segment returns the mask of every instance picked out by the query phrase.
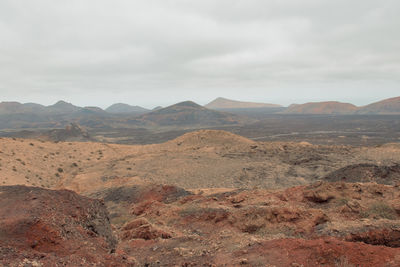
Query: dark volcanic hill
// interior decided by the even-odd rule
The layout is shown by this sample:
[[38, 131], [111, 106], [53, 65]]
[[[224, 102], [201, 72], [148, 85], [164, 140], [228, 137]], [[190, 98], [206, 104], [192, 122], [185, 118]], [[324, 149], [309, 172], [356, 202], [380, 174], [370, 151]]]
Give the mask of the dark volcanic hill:
[[353, 114], [358, 108], [354, 105], [349, 103], [345, 103], [334, 101], [329, 101], [327, 102], [313, 102], [302, 104], [294, 104], [290, 106], [283, 112], [289, 114]]
[[33, 113], [41, 113], [46, 111], [46, 107], [42, 105], [31, 103], [22, 104], [18, 102], [1, 102], [0, 105], [0, 115], [7, 114], [12, 114]]
[[110, 113], [117, 114], [127, 114], [131, 113], [136, 114], [143, 114], [149, 112], [149, 110], [139, 106], [134, 106], [122, 103], [117, 103], [115, 104], [114, 104], [105, 109], [105, 111]]
[[247, 102], [232, 100], [220, 97], [214, 100], [206, 105], [205, 106], [206, 108], [213, 109], [240, 109], [245, 108], [243, 109], [258, 108], [273, 108], [282, 107], [279, 105], [275, 104], [263, 103]]
[[48, 111], [52, 112], [63, 113], [67, 113], [79, 111], [82, 108], [73, 105], [73, 104], [65, 102], [60, 100], [61, 101], [59, 101], [53, 105], [47, 107]]
[[231, 125], [237, 125], [246, 122], [246, 118], [237, 115], [208, 109], [191, 101], [186, 101], [174, 105], [151, 112], [138, 117], [138, 121], [148, 125], [171, 126], [208, 126]]
[[387, 99], [374, 103], [368, 105], [363, 107], [360, 107], [358, 111], [356, 112], [359, 114], [400, 114], [400, 97], [394, 97], [396, 98], [391, 98]]
[[71, 123], [71, 124], [65, 127], [65, 129], [54, 129], [46, 132], [40, 135], [39, 138], [43, 140], [54, 141], [56, 142], [61, 141], [91, 141], [93, 140], [90, 136], [88, 132], [80, 126], [74, 123]]

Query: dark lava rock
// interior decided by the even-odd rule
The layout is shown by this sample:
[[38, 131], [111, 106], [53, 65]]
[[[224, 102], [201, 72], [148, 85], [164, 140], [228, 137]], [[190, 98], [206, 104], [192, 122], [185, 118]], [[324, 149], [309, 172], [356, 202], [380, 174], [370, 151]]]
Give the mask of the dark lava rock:
[[400, 181], [400, 165], [386, 166], [380, 166], [372, 164], [355, 164], [353, 165], [349, 165], [343, 168], [337, 170], [325, 176], [324, 180], [331, 182], [343, 181], [348, 182], [375, 182], [381, 184], [394, 185]]
[[90, 197], [102, 199], [106, 202], [112, 202], [119, 203], [124, 202], [134, 204], [141, 202], [150, 200], [154, 200], [168, 204], [176, 201], [185, 196], [192, 195], [190, 192], [178, 187], [174, 186], [166, 185], [151, 184], [149, 185], [138, 185], [128, 186], [109, 188], [102, 191], [91, 194]]

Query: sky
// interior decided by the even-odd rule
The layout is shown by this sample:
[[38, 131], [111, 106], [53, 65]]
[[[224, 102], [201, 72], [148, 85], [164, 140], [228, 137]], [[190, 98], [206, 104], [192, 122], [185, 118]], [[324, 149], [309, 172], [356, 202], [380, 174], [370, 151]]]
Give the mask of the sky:
[[0, 0], [0, 101], [34, 102], [49, 105], [60, 99], [82, 106], [95, 106], [106, 107], [114, 103], [121, 102], [150, 108], [158, 105], [165, 106], [190, 99], [203, 105], [218, 97], [288, 105], [292, 103], [333, 100], [363, 105], [383, 99], [400, 95], [400, 1], [392, 0], [198, 0]]

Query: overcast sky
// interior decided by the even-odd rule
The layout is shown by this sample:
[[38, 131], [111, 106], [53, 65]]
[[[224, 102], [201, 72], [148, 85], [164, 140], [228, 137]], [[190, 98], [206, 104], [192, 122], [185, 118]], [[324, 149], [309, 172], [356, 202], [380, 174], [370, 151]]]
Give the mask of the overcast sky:
[[310, 101], [335, 100], [363, 105], [381, 99], [400, 95], [400, 0], [394, 0], [153, 0], [0, 0], [0, 101], [36, 102], [49, 105], [61, 99], [83, 106], [94, 105], [105, 107], [116, 102], [152, 107], [158, 105], [164, 106], [188, 99], [204, 104], [219, 96], [241, 100], [276, 103], [285, 105]]

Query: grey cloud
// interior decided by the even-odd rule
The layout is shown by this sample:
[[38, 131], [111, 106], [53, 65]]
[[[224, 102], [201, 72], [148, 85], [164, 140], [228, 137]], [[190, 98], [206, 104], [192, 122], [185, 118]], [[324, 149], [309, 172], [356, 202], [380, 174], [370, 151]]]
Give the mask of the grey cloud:
[[[220, 96], [288, 104], [292, 101], [308, 98], [365, 101], [397, 95], [400, 73], [400, 38], [397, 32], [400, 27], [400, 2], [392, 0], [382, 1], [369, 0], [339, 1], [321, 0], [221, 0], [217, 1], [165, 0], [130, 1], [126, 0], [107, 1], [3, 0], [0, 4], [0, 91], [6, 100], [49, 102], [62, 98], [80, 104], [105, 106], [114, 102], [125, 102], [150, 106], [170, 104], [175, 101], [190, 99], [204, 103], [215, 97]], [[357, 98], [363, 90], [367, 90], [369, 95]]]

